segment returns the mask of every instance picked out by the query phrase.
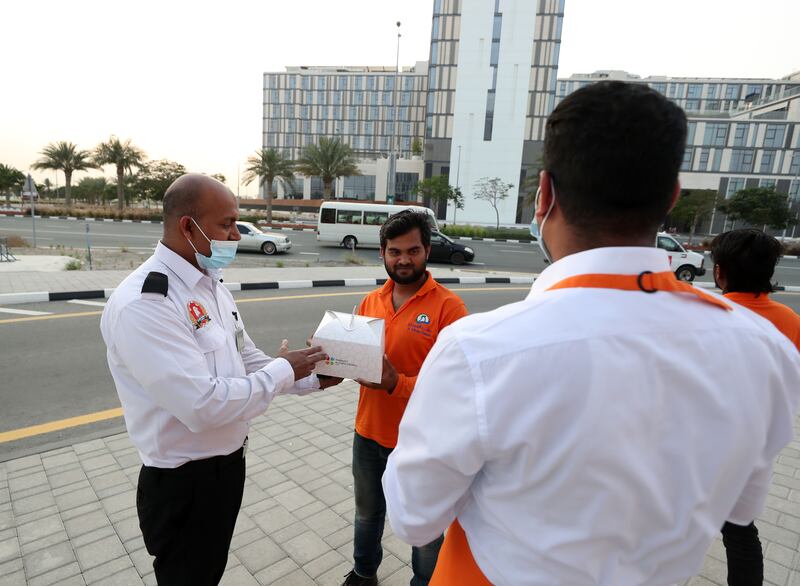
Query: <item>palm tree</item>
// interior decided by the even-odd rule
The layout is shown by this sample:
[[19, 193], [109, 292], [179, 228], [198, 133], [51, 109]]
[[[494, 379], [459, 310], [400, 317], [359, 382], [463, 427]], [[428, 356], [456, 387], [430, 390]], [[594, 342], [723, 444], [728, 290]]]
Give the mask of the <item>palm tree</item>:
[[0, 163], [0, 194], [6, 193], [6, 203], [9, 203], [12, 190], [22, 187], [26, 179], [24, 174], [16, 168]]
[[50, 169], [63, 171], [65, 178], [65, 207], [71, 207], [71, 181], [73, 172], [96, 168], [96, 164], [91, 159], [91, 152], [84, 150], [79, 150], [74, 143], [63, 141], [48, 144], [41, 153], [44, 156], [32, 165], [33, 169], [42, 170]]
[[247, 159], [247, 165], [243, 179], [245, 185], [248, 185], [259, 176], [259, 185], [265, 187], [265, 195], [267, 203], [267, 222], [272, 223], [272, 186], [273, 180], [277, 179], [285, 184], [292, 181], [294, 177], [293, 171], [294, 163], [277, 150], [273, 148], [259, 150]]
[[118, 210], [122, 211], [125, 205], [124, 192], [124, 175], [126, 171], [130, 173], [134, 167], [139, 168], [143, 165], [146, 156], [143, 150], [131, 144], [130, 138], [122, 142], [113, 134], [108, 141], [100, 144], [96, 147], [94, 157], [95, 163], [99, 165], [112, 165], [116, 166]]
[[324, 137], [319, 139], [319, 144], [306, 146], [301, 157], [295, 166], [296, 170], [307, 176], [321, 176], [323, 183], [324, 199], [331, 199], [332, 184], [338, 177], [360, 175], [357, 165], [357, 161], [351, 148], [338, 138], [328, 138]]

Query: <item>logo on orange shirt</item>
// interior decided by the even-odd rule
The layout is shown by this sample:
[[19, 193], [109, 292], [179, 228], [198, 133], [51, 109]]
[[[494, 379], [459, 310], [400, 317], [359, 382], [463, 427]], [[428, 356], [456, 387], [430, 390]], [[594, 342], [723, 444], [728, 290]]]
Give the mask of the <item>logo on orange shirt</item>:
[[416, 323], [421, 324], [430, 324], [430, 319], [428, 315], [424, 313], [420, 313], [417, 317], [416, 319]]

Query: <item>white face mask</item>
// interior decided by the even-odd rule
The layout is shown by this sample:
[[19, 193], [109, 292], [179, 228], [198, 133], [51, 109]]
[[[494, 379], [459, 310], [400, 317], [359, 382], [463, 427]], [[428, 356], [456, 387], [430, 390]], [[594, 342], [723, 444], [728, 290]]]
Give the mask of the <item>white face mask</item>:
[[534, 216], [530, 228], [531, 235], [535, 237], [540, 248], [545, 258], [548, 262], [552, 262], [552, 258], [544, 241], [543, 234], [543, 228], [554, 206], [556, 195], [554, 185], [551, 178], [550, 182], [552, 197], [551, 203], [542, 221], [541, 225], [538, 224], [536, 216], [536, 210], [538, 210], [539, 204], [539, 200], [541, 193], [541, 186], [537, 189], [534, 206]]

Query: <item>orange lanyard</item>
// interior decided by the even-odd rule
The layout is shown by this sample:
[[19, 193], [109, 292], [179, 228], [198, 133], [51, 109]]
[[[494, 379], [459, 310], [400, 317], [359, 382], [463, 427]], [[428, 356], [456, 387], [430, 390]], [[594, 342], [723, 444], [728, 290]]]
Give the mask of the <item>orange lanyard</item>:
[[572, 276], [562, 280], [547, 289], [546, 291], [573, 288], [595, 288], [640, 291], [647, 293], [655, 293], [661, 291], [673, 293], [683, 293], [690, 294], [703, 301], [725, 310], [732, 310], [731, 306], [714, 296], [683, 281], [679, 281], [671, 271], [655, 273], [645, 271], [637, 275], [599, 274], [588, 274]]

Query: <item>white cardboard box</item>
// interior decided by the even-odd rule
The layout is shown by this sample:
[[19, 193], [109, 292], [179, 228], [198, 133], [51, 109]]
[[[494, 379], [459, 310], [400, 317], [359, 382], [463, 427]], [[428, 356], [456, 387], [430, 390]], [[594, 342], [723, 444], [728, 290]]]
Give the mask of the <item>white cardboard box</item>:
[[380, 318], [373, 318], [328, 310], [324, 315], [311, 341], [312, 345], [321, 347], [330, 359], [317, 364], [314, 370], [315, 374], [320, 374], [352, 379], [360, 379], [377, 383], [381, 381], [384, 351], [384, 320]]

